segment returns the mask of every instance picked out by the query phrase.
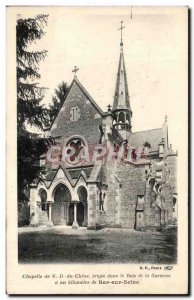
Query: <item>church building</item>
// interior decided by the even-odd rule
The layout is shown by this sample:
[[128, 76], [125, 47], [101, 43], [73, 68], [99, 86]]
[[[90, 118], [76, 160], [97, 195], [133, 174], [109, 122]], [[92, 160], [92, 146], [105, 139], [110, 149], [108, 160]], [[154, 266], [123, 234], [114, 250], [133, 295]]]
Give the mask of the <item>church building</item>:
[[113, 104], [109, 106], [107, 112], [103, 112], [98, 105], [78, 79], [76, 74], [77, 68], [73, 70], [75, 74], [72, 82], [65, 97], [64, 102], [47, 135], [58, 142], [40, 157], [40, 165], [46, 167], [38, 181], [32, 183], [30, 189], [30, 226], [45, 226], [66, 225], [76, 229], [82, 226], [92, 229], [100, 229], [106, 227], [128, 228], [138, 230], [159, 229], [163, 226], [174, 224], [177, 220], [177, 200], [176, 169], [177, 153], [169, 146], [167, 116], [161, 126], [155, 129], [133, 132], [133, 116], [128, 88], [126, 68], [124, 58], [123, 43], [121, 35], [119, 62]]

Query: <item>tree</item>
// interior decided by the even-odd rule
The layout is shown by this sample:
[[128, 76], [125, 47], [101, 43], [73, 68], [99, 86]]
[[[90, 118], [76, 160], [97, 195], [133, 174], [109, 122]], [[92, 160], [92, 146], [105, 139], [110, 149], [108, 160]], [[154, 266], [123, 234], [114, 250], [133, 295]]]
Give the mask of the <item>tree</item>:
[[45, 59], [47, 52], [46, 50], [38, 51], [28, 51], [28, 46], [37, 40], [37, 39], [41, 39], [45, 33], [43, 29], [47, 24], [48, 15], [39, 15], [33, 18], [23, 19], [17, 19], [16, 34], [17, 60], [17, 120], [18, 132], [25, 130], [26, 126], [26, 122], [31, 125], [33, 125], [41, 129], [48, 124], [48, 114], [47, 110], [41, 103], [44, 96], [45, 88], [43, 87], [39, 87], [37, 82], [34, 81], [41, 78], [39, 73], [38, 73], [40, 61]]
[[17, 146], [18, 168], [18, 200], [22, 201], [26, 199], [24, 191], [40, 171], [40, 168], [34, 163], [45, 150], [49, 142], [43, 139], [39, 139], [37, 134], [31, 134], [27, 129], [27, 125], [35, 126], [36, 128], [43, 129], [50, 125], [50, 120], [48, 111], [41, 102], [45, 93], [45, 88], [39, 86], [37, 80], [40, 79], [39, 66], [40, 61], [45, 59], [47, 52], [46, 50], [38, 51], [28, 51], [30, 45], [37, 40], [41, 39], [45, 33], [43, 28], [47, 25], [48, 15], [39, 15], [33, 18], [23, 19], [21, 18], [17, 20], [16, 29], [17, 79], [17, 129], [18, 137]]
[[63, 80], [60, 84], [59, 83], [56, 89], [55, 88], [55, 93], [52, 97], [52, 104], [49, 105], [49, 114], [51, 123], [53, 122], [57, 115], [64, 102], [66, 93], [67, 93], [68, 87], [67, 82], [66, 84]]

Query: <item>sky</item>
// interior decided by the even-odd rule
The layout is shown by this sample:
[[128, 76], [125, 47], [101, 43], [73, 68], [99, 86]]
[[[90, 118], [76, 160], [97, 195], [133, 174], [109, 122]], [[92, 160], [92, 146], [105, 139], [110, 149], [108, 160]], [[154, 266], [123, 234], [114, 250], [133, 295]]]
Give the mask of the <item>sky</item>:
[[174, 149], [178, 149], [182, 134], [185, 134], [185, 125], [187, 121], [187, 81], [187, 13], [185, 8], [177, 7], [132, 7], [132, 19], [131, 15], [131, 7], [95, 7], [91, 8], [55, 7], [41, 7], [19, 8], [15, 11], [22, 17], [32, 16], [42, 13], [49, 14], [48, 25], [45, 29], [46, 35], [30, 48], [40, 50], [45, 48], [48, 52], [48, 56], [40, 65], [40, 72], [41, 76], [40, 85], [48, 88], [44, 101], [48, 104], [54, 91], [58, 84], [64, 81], [70, 85], [73, 78], [72, 71], [75, 65], [79, 68], [77, 75], [78, 79], [101, 108], [107, 112], [107, 104], [112, 104], [116, 81], [120, 49], [120, 33], [118, 29], [122, 20], [124, 28], [123, 33], [124, 53], [131, 107], [133, 112], [132, 125], [132, 132], [161, 127], [164, 121], [165, 115], [168, 115], [169, 137]]

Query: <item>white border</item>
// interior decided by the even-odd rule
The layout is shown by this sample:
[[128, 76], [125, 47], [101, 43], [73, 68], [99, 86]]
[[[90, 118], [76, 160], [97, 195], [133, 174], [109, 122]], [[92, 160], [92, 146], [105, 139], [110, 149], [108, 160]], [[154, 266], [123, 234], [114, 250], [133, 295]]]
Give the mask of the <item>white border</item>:
[[[35, 0], [27, 2], [26, 0], [17, 1], [11, 0], [4, 1], [4, 0], [0, 2], [0, 39], [1, 43], [0, 52], [1, 63], [0, 74], [0, 93], [1, 97], [0, 122], [0, 127], [1, 145], [0, 150], [1, 164], [0, 185], [1, 197], [0, 201], [1, 205], [0, 210], [1, 229], [0, 230], [1, 252], [1, 258], [5, 257], [5, 189], [6, 182], [5, 178], [6, 168], [5, 144], [6, 136], [5, 124], [6, 120], [6, 54], [6, 6], [32, 6], [36, 5], [47, 6], [52, 6], [56, 5], [60, 6], [105, 6], [105, 5], [109, 6], [120, 5], [118, 6], [131, 5], [138, 6], [142, 5], [147, 6], [189, 6], [193, 10], [194, 5], [192, 0], [186, 0], [172, 1], [168, 0], [158, 1], [128, 0], [120, 0], [118, 3], [118, 0], [94, 0], [81, 1], [77, 0], [61, 0], [49, 1]], [[0, 259], [0, 294], [2, 300], [8, 297], [5, 294], [5, 259]], [[191, 21], [191, 49], [193, 49], [192, 45], [193, 37], [193, 26]], [[191, 181], [191, 186], [194, 186], [194, 182], [193, 177]], [[193, 86], [193, 78], [191, 78], [191, 86]], [[7, 133], [7, 136], [11, 138], [11, 133]], [[194, 116], [193, 109], [192, 105], [192, 117]], [[194, 209], [194, 205], [192, 205], [192, 214]], [[141, 298], [143, 297], [137, 297], [134, 299]], [[191, 69], [192, 70], [193, 63], [192, 62]], [[193, 133], [192, 137], [191, 141], [193, 141]], [[193, 281], [192, 277], [191, 288]], [[193, 170], [193, 163], [192, 165], [192, 172]], [[194, 261], [192, 258], [192, 262]], [[55, 298], [54, 296], [51, 298]], [[193, 264], [192, 267], [193, 270]]]

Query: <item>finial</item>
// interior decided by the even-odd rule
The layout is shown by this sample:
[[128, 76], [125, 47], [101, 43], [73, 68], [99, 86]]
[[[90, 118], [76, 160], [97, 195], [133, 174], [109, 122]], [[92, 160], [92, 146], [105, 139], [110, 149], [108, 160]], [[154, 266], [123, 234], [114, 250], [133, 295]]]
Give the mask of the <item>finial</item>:
[[75, 72], [74, 77], [78, 77], [76, 75], [76, 73], [79, 69], [79, 67], [78, 69], [76, 65], [72, 71], [74, 74]]
[[165, 115], [165, 121], [167, 124], [168, 117], [169, 116]]
[[[123, 21], [121, 21], [121, 27], [117, 30], [121, 30], [121, 39], [120, 46], [122, 47], [123, 46], [122, 35], [122, 30], [126, 27], [123, 27], [123, 23], [122, 25]], [[121, 47], [121, 49], [122, 49], [122, 48]]]
[[106, 107], [108, 107], [108, 112], [111, 112], [111, 105], [110, 104]]

